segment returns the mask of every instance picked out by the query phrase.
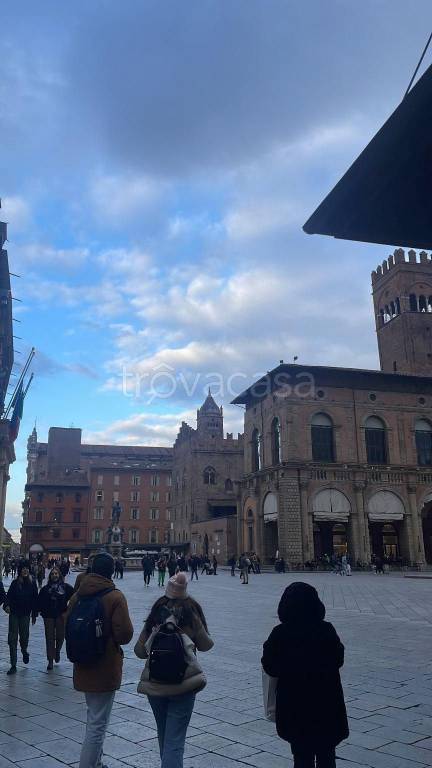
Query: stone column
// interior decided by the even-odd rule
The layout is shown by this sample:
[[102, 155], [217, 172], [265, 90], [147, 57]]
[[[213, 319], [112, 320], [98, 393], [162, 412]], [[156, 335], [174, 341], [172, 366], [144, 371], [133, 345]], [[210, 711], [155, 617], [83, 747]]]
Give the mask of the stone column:
[[283, 556], [287, 563], [294, 564], [302, 562], [302, 541], [301, 518], [301, 505], [299, 483], [297, 470], [289, 470], [285, 469], [279, 474], [278, 524], [279, 546], [280, 555]]
[[364, 505], [364, 490], [365, 486], [364, 482], [357, 482], [354, 486], [358, 519], [358, 529], [359, 551], [360, 560], [369, 564], [371, 558], [369, 535], [368, 521]]
[[351, 510], [349, 521], [349, 529], [350, 549], [348, 553], [351, 557], [352, 564], [355, 565], [358, 559], [362, 559], [361, 556], [360, 537], [359, 520], [359, 515], [357, 510]]
[[243, 548], [243, 509], [244, 505], [242, 496], [239, 497], [241, 498], [237, 498], [237, 555], [244, 551]]
[[418, 511], [415, 485], [407, 485], [409, 505], [410, 509], [409, 514], [409, 518], [407, 515], [409, 548], [410, 552], [410, 558], [412, 562], [422, 568], [426, 565], [424, 546], [423, 535], [421, 518]]
[[300, 480], [299, 486], [300, 488], [301, 514], [301, 525], [302, 543], [303, 563], [309, 561], [313, 560], [314, 555], [313, 538], [313, 525], [312, 516], [309, 515], [308, 508], [308, 494], [307, 490], [310, 482], [306, 480]]

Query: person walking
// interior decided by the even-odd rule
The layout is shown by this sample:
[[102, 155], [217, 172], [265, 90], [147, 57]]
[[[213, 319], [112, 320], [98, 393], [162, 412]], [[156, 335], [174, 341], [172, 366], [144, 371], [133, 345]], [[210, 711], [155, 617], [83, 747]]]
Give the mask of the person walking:
[[18, 567], [18, 574], [9, 587], [3, 606], [4, 611], [9, 614], [8, 641], [10, 653], [10, 668], [6, 674], [11, 675], [15, 674], [17, 670], [17, 648], [19, 639], [24, 665], [29, 663], [29, 655], [28, 650], [30, 619], [32, 616], [32, 624], [36, 623], [38, 592], [37, 587], [30, 574], [30, 564], [29, 560], [22, 560]]
[[235, 576], [236, 558], [234, 555], [228, 560], [228, 565], [230, 566], [231, 570], [231, 576], [233, 577]]
[[249, 567], [250, 561], [248, 557], [243, 553], [240, 558], [239, 561], [240, 574], [240, 578], [243, 584], [248, 584], [249, 582], [248, 575], [249, 577]]
[[[147, 659], [138, 687], [138, 692], [147, 695], [156, 721], [161, 761], [161, 768], [182, 768], [186, 734], [194, 706], [196, 693], [206, 686], [206, 678], [196, 658], [195, 649], [205, 652], [211, 649], [214, 643], [209, 634], [205, 617], [200, 605], [187, 594], [187, 573], [179, 572], [169, 579], [164, 597], [159, 598], [153, 606], [134, 649], [136, 656], [141, 659]], [[156, 679], [154, 670], [149, 660], [149, 653], [156, 657], [157, 636], [162, 624], [171, 629], [181, 639], [184, 649], [180, 659], [185, 662], [182, 679], [176, 682], [163, 681]], [[168, 665], [164, 663], [163, 668], [166, 669]]]
[[158, 571], [158, 586], [160, 587], [164, 587], [165, 576], [166, 572], [166, 561], [164, 557], [161, 557], [158, 561], [157, 565]]
[[44, 562], [40, 561], [37, 566], [36, 578], [39, 589], [39, 591], [42, 587], [43, 583], [45, 579], [45, 567]]
[[167, 564], [168, 571], [170, 579], [176, 572], [177, 568], [177, 564], [176, 559], [173, 553], [172, 553], [169, 558]]
[[84, 602], [84, 610], [89, 610], [90, 601], [99, 600], [102, 606], [103, 614], [102, 635], [104, 642], [97, 657], [90, 662], [73, 662], [73, 682], [75, 690], [84, 692], [87, 706], [86, 730], [78, 768], [98, 768], [102, 766], [103, 744], [114, 701], [115, 693], [121, 686], [123, 661], [123, 654], [121, 646], [129, 643], [134, 635], [126, 600], [122, 592], [116, 588], [112, 580], [114, 569], [114, 558], [107, 552], [96, 553], [93, 560], [91, 573], [86, 576], [70, 600], [67, 613], [66, 634], [67, 649], [77, 645], [73, 629], [78, 623], [73, 621], [73, 617], [78, 615], [80, 608]]
[[213, 575], [217, 575], [217, 571], [218, 563], [217, 559], [215, 555], [213, 555], [212, 561]]
[[344, 648], [332, 624], [325, 621], [325, 608], [315, 588], [303, 582], [295, 582], [286, 588], [279, 603], [278, 614], [281, 623], [274, 628], [263, 646], [262, 666], [267, 675], [278, 679], [276, 693], [276, 727], [279, 737], [290, 743], [294, 759], [294, 768], [331, 768], [336, 768], [335, 747], [349, 735], [348, 723], [339, 671], [344, 662]]
[[64, 641], [65, 629], [65, 616], [68, 602], [74, 593], [74, 588], [65, 582], [58, 567], [54, 567], [50, 572], [47, 584], [40, 590], [38, 598], [38, 611], [44, 620], [47, 660], [48, 660], [47, 671], [53, 670], [53, 662], [60, 663], [60, 653]]
[[191, 577], [190, 581], [192, 581], [195, 575], [196, 580], [198, 580], [198, 575], [199, 559], [197, 555], [193, 555], [190, 560]]
[[141, 561], [143, 572], [144, 582], [145, 586], [150, 586], [150, 580], [152, 573], [152, 566], [153, 568], [152, 562], [149, 556], [144, 556]]

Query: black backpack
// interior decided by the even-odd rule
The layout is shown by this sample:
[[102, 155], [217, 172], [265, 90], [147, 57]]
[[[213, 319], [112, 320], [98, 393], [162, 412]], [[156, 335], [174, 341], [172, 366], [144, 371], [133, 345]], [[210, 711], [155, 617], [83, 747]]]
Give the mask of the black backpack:
[[101, 598], [115, 587], [110, 587], [93, 594], [79, 597], [68, 616], [65, 629], [66, 649], [67, 657], [71, 662], [88, 665], [94, 663], [104, 655], [107, 641], [107, 636], [104, 630], [105, 616]]
[[155, 635], [151, 646], [149, 658], [149, 676], [150, 680], [158, 683], [173, 684], [179, 684], [183, 681], [188, 664], [186, 660], [182, 636], [173, 616], [170, 616], [159, 628]]

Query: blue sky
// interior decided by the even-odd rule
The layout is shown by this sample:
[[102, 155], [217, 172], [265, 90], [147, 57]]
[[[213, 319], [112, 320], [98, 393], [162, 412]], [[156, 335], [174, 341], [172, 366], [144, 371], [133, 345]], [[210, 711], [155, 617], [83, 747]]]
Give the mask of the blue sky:
[[10, 531], [18, 530], [24, 488], [27, 438], [36, 419], [40, 439], [46, 440], [49, 425], [82, 427], [85, 441], [171, 445], [182, 418], [192, 422], [209, 384], [225, 408], [227, 430], [242, 430], [242, 412], [228, 402], [256, 376], [297, 354], [301, 362], [367, 367], [378, 366], [370, 292], [370, 271], [388, 255], [390, 249], [303, 235], [301, 225], [401, 99], [431, 26], [431, 3], [418, 0], [414, 13], [403, 0], [226, 0], [128, 0], [121, 4], [108, 0], [73, 2], [17, 0], [2, 9], [0, 104], [0, 171], [3, 220], [9, 221], [9, 266], [23, 277], [14, 280], [14, 294], [22, 300], [16, 307], [19, 361], [33, 344], [37, 348], [34, 383], [27, 400], [8, 493], [6, 523]]

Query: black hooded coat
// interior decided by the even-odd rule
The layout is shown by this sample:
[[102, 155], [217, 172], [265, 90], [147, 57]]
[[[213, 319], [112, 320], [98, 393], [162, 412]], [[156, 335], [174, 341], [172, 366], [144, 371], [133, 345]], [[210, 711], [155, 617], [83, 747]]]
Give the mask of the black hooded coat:
[[349, 735], [347, 717], [339, 671], [344, 662], [344, 647], [331, 623], [324, 621], [325, 609], [314, 587], [301, 582], [290, 585], [285, 591], [280, 602], [278, 612], [281, 623], [273, 629], [263, 648], [262, 666], [267, 674], [278, 679], [276, 695], [276, 725], [278, 735], [298, 749], [305, 748], [317, 751], [323, 748], [336, 746]]

